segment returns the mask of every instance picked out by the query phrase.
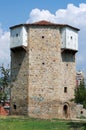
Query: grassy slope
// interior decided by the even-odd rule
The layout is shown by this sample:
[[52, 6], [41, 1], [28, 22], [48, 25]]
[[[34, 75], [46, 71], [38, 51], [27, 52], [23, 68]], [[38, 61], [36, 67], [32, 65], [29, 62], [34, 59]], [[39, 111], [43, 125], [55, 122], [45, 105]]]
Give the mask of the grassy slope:
[[0, 130], [86, 130], [86, 122], [75, 122], [60, 120], [46, 120], [34, 119], [23, 117], [14, 118], [12, 117], [8, 117], [4, 118], [0, 118]]

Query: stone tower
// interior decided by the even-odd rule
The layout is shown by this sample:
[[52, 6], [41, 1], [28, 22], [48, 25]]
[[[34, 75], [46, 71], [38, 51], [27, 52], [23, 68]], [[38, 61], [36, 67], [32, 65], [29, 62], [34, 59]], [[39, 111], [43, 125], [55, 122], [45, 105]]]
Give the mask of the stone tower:
[[70, 118], [74, 117], [75, 114], [73, 108], [73, 102], [70, 101], [74, 98], [74, 91], [76, 84], [76, 73], [75, 54], [78, 50], [78, 33], [79, 29], [71, 26], [70, 25], [60, 24], [51, 23], [47, 21], [40, 21], [35, 23], [29, 24], [22, 24], [10, 27], [10, 31], [11, 37], [10, 35], [11, 43], [10, 41], [11, 57], [11, 110], [12, 114], [23, 115], [28, 115], [32, 117], [43, 118]]

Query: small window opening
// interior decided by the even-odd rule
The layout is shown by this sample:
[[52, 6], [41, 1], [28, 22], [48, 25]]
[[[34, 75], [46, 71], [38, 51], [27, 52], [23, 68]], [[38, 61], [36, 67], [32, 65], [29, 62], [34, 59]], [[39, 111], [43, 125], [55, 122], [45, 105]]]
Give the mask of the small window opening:
[[81, 114], [83, 114], [83, 111], [81, 111]]
[[42, 65], [46, 64], [44, 63], [43, 61]]
[[71, 41], [73, 39], [72, 35], [71, 37]]
[[21, 66], [21, 63], [19, 63], [19, 66]]
[[17, 32], [16, 37], [18, 37], [18, 33]]
[[16, 111], [17, 107], [15, 103], [13, 106]]
[[44, 38], [44, 36], [41, 37]]
[[67, 93], [67, 87], [64, 87], [64, 93]]

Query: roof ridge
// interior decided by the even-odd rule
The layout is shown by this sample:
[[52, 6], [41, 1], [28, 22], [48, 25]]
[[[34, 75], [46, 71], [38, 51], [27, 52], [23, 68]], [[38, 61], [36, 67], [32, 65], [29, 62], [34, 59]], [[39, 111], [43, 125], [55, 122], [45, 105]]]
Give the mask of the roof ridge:
[[41, 24], [39, 25], [44, 24], [46, 25], [47, 24], [55, 24], [49, 21], [43, 20], [40, 21], [32, 23], [33, 24]]

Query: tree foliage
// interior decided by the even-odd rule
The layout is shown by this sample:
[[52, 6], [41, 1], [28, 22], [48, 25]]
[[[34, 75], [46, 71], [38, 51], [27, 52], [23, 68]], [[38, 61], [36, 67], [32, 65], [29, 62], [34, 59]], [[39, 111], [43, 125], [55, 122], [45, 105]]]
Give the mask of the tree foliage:
[[79, 104], [82, 104], [85, 109], [86, 107], [86, 88], [84, 80], [82, 81], [81, 81], [80, 85], [78, 87], [75, 91], [75, 102]]
[[0, 69], [0, 75], [1, 73], [0, 78], [0, 104], [3, 100], [3, 103], [5, 103], [5, 101], [7, 98], [7, 94], [6, 89], [9, 85], [10, 79], [9, 73], [9, 69], [4, 67], [5, 66], [1, 66]]

